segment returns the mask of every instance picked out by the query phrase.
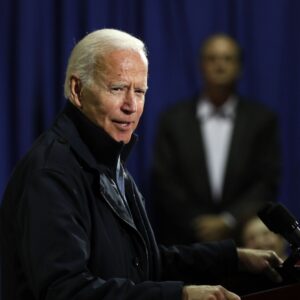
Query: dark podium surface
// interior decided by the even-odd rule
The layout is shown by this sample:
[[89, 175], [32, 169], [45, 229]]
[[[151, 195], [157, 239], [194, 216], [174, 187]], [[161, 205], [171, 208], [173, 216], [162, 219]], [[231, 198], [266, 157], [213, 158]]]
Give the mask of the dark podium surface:
[[234, 292], [240, 296], [242, 300], [275, 300], [279, 299], [290, 300], [295, 299], [300, 300], [300, 279], [299, 270], [297, 267], [296, 273], [292, 274], [294, 276], [283, 276], [283, 281], [280, 283], [275, 283], [268, 279], [265, 275], [259, 274], [246, 274], [241, 273], [237, 276], [229, 279], [223, 285], [228, 289]]
[[292, 284], [275, 288], [247, 295], [241, 297], [242, 300], [280, 300], [278, 299], [287, 300], [300, 299], [300, 283], [294, 283], [296, 284]]

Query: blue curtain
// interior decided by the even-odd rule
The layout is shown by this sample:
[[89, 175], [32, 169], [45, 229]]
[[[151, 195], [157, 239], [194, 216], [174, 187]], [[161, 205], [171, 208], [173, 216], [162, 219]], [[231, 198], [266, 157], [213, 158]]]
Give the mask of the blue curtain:
[[159, 113], [169, 105], [182, 98], [193, 94], [200, 88], [201, 84], [197, 68], [197, 50], [204, 37], [215, 32], [224, 32], [233, 35], [241, 44], [244, 50], [245, 62], [243, 74], [239, 87], [240, 93], [262, 101], [278, 112], [281, 126], [282, 147], [284, 156], [284, 171], [280, 199], [299, 219], [300, 215], [300, 203], [298, 199], [300, 188], [299, 168], [300, 164], [300, 125], [298, 120], [300, 115], [300, 42], [299, 36], [300, 20], [300, 1], [292, 0], [123, 0], [1, 0], [0, 5], [0, 74], [1, 100], [0, 133], [1, 143], [0, 193], [2, 193], [15, 164], [29, 148], [35, 138], [46, 128], [50, 126], [56, 114], [64, 106], [63, 90], [64, 74], [68, 56], [75, 43], [87, 33], [103, 27], [125, 30], [144, 40], [148, 48], [150, 64], [149, 91], [147, 95], [145, 112], [138, 130], [140, 137], [139, 142], [128, 162], [128, 166], [144, 194], [149, 196], [149, 170], [151, 166], [153, 142]]

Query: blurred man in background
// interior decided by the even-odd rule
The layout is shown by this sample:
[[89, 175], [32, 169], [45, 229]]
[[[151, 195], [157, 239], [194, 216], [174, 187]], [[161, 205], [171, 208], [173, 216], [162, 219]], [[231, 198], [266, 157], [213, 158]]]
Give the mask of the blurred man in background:
[[158, 231], [162, 242], [167, 244], [217, 240], [227, 237], [235, 237], [236, 231], [242, 221], [251, 216], [266, 202], [276, 200], [280, 176], [280, 164], [281, 164], [277, 118], [275, 114], [264, 106], [239, 95], [236, 90], [237, 81], [240, 76], [242, 64], [242, 53], [239, 45], [232, 37], [222, 34], [216, 34], [204, 41], [200, 53], [200, 66], [203, 82], [203, 88], [200, 94], [186, 101], [179, 102], [162, 114], [159, 124], [155, 148], [153, 175], [155, 190], [155, 206], [159, 221]]

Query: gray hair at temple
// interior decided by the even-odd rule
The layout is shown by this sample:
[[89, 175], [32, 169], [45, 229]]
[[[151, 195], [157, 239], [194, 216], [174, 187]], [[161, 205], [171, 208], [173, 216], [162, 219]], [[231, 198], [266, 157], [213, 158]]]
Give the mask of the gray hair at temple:
[[95, 75], [101, 73], [105, 67], [105, 56], [110, 53], [116, 50], [132, 50], [137, 52], [144, 56], [146, 62], [148, 63], [146, 47], [142, 41], [135, 37], [125, 32], [114, 29], [101, 29], [90, 33], [76, 44], [71, 53], [67, 66], [64, 87], [64, 94], [67, 99], [70, 95], [70, 80], [71, 76], [75, 76], [79, 78], [83, 86], [89, 86], [94, 83]]

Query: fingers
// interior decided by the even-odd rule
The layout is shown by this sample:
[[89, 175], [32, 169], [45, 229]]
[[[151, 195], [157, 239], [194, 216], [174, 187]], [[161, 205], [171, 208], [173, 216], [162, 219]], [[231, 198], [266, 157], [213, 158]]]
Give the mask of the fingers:
[[[203, 298], [203, 299], [212, 300], [240, 300], [240, 297], [234, 293], [229, 291], [223, 287], [219, 285], [217, 286], [212, 286], [211, 293], [207, 298]], [[199, 300], [201, 299], [202, 300], [200, 297]]]
[[204, 215], [202, 216], [197, 218], [193, 220], [192, 225], [195, 231], [195, 235], [198, 240], [206, 241], [210, 241], [214, 240], [223, 239], [227, 237], [230, 231], [229, 227], [227, 225], [222, 217], [214, 215]]
[[283, 264], [283, 259], [280, 258], [275, 251], [269, 251], [269, 258], [268, 260], [271, 266], [278, 266]]
[[183, 299], [186, 300], [240, 300], [240, 297], [221, 286], [215, 286], [201, 285], [199, 286], [185, 286], [183, 290]]
[[281, 276], [273, 267], [269, 266], [268, 266], [264, 272], [269, 279], [274, 282], [278, 283], [282, 282], [283, 278]]
[[264, 272], [268, 277], [271, 280], [277, 283], [279, 283], [283, 280], [280, 274], [276, 271], [275, 267], [280, 267], [278, 266], [282, 265], [283, 261], [274, 251], [268, 251], [267, 264], [267, 266]]
[[225, 299], [232, 300], [240, 300], [240, 297], [234, 293], [229, 291], [225, 289], [224, 288], [226, 297]]
[[278, 283], [282, 281], [281, 275], [277, 272], [275, 268], [279, 267], [283, 262], [283, 261], [274, 251], [268, 250], [244, 249], [238, 249], [239, 260], [241, 269], [253, 273], [263, 273], [267, 275], [269, 279], [273, 281]]

